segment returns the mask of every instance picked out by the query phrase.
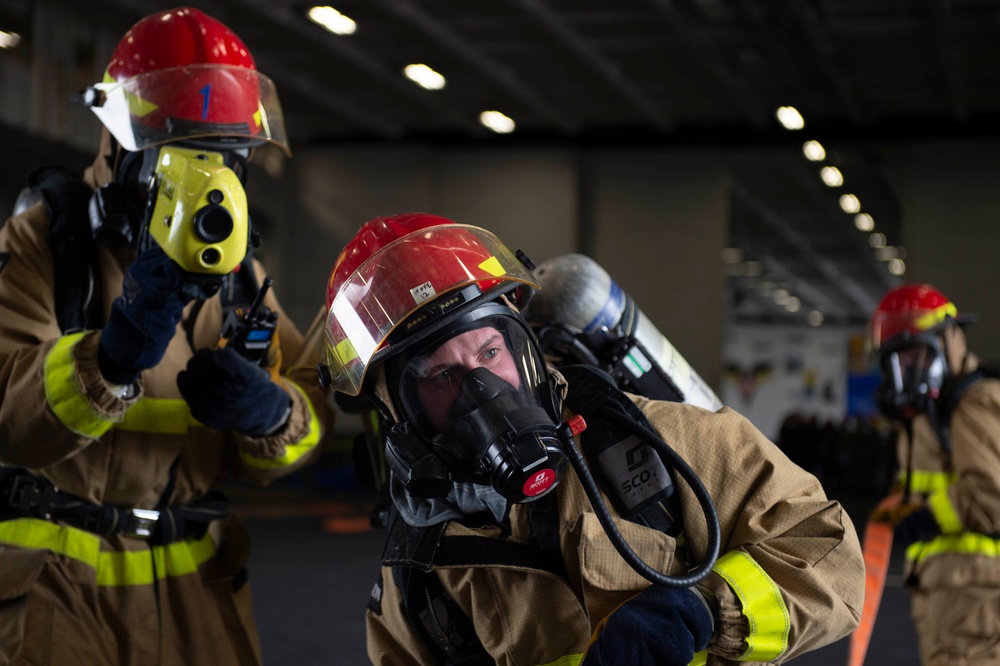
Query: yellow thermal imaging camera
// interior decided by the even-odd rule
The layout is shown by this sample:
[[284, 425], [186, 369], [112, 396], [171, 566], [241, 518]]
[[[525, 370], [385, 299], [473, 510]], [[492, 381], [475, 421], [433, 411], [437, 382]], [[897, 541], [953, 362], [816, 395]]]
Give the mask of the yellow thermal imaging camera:
[[237, 267], [246, 255], [249, 235], [249, 220], [246, 194], [236, 173], [225, 165], [223, 154], [206, 150], [165, 146], [160, 149], [152, 181], [152, 198], [148, 232], [171, 258], [187, 273], [190, 280], [217, 285], [223, 276]]

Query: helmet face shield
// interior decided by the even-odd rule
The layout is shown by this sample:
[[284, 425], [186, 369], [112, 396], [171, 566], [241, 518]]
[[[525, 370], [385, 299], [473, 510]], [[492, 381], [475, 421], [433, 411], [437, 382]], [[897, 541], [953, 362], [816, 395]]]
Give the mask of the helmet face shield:
[[134, 152], [164, 143], [175, 142], [228, 144], [233, 147], [244, 147], [270, 142], [289, 152], [283, 116], [274, 83], [266, 76], [248, 67], [212, 63], [187, 65], [143, 72], [119, 82], [106, 75], [106, 81], [92, 86], [85, 95], [85, 102], [124, 149]]
[[[410, 335], [416, 335], [424, 326], [447, 318], [446, 312], [492, 288], [505, 283], [538, 287], [533, 276], [519, 259], [490, 232], [476, 227], [453, 224], [429, 228], [409, 234], [387, 244], [370, 255], [344, 279], [331, 287], [326, 333], [326, 360], [335, 390], [358, 396], [370, 361], [396, 327]], [[478, 287], [471, 295], [465, 289], [471, 285]]]

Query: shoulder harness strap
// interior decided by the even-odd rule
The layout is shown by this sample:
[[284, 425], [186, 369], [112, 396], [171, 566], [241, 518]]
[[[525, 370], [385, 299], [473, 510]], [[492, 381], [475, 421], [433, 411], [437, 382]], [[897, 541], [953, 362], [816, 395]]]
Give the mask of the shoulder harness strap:
[[103, 323], [93, 319], [100, 314], [91, 312], [90, 304], [97, 289], [96, 255], [88, 211], [92, 191], [79, 175], [62, 166], [46, 166], [31, 172], [27, 178], [29, 191], [40, 192], [46, 204], [50, 218], [48, 238], [54, 261], [55, 279], [55, 305], [57, 320], [62, 331], [67, 332], [99, 327]]
[[[562, 559], [558, 552], [558, 534], [553, 530], [544, 530], [544, 536], [535, 535], [537, 547], [508, 540], [474, 536], [443, 536], [448, 522], [421, 528], [409, 526], [396, 514], [392, 520], [382, 563], [391, 568], [394, 582], [402, 590], [404, 614], [440, 664], [474, 666], [495, 664], [478, 639], [473, 622], [445, 590], [434, 567], [507, 566], [539, 570], [565, 576]], [[529, 516], [534, 533], [540, 514]], [[537, 501], [555, 501], [551, 494]], [[554, 536], [556, 552], [551, 553], [551, 543]], [[377, 613], [381, 609], [370, 604], [369, 608]]]
[[936, 428], [943, 450], [950, 454], [952, 449], [952, 445], [950, 433], [950, 422], [954, 412], [961, 398], [974, 383], [983, 378], [991, 378], [1000, 379], [1000, 364], [990, 363], [982, 363], [976, 370], [960, 377], [944, 387], [936, 411]]

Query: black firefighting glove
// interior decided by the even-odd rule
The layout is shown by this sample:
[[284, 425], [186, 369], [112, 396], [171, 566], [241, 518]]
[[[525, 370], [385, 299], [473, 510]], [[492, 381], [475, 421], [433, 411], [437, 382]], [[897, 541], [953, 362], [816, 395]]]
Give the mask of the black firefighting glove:
[[191, 299], [182, 293], [183, 271], [158, 245], [152, 244], [126, 269], [121, 295], [113, 301], [109, 319], [103, 329], [99, 347], [98, 364], [101, 374], [110, 384], [133, 384], [143, 370], [156, 366], [161, 360], [173, 336], [185, 305]]
[[205, 426], [220, 430], [236, 430], [251, 436], [261, 436], [271, 433], [284, 423], [290, 411], [290, 398], [284, 389], [272, 381], [270, 373], [265, 369], [245, 359], [231, 349], [225, 347], [220, 349], [201, 349], [190, 359], [185, 370], [177, 375], [177, 384], [194, 417]]
[[941, 529], [931, 511], [925, 506], [907, 515], [894, 526], [894, 539], [904, 548], [917, 541], [928, 541], [941, 534]]
[[612, 666], [623, 664], [669, 666], [685, 666], [690, 663], [695, 653], [705, 648], [711, 637], [713, 629], [713, 619], [703, 600], [690, 588], [668, 588], [657, 585], [651, 585], [611, 613], [595, 632], [595, 637], [586, 654], [581, 666]]

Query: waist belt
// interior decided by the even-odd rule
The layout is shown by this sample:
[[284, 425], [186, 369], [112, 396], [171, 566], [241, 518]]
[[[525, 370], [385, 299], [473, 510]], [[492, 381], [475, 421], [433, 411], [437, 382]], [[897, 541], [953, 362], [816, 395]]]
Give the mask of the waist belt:
[[2, 467], [0, 471], [0, 520], [27, 517], [61, 520], [72, 526], [106, 537], [120, 535], [145, 539], [156, 544], [167, 544], [190, 537], [203, 536], [209, 523], [228, 514], [228, 500], [221, 492], [212, 492], [192, 504], [163, 507], [153, 510], [92, 504], [61, 490], [48, 481], [16, 468]]

